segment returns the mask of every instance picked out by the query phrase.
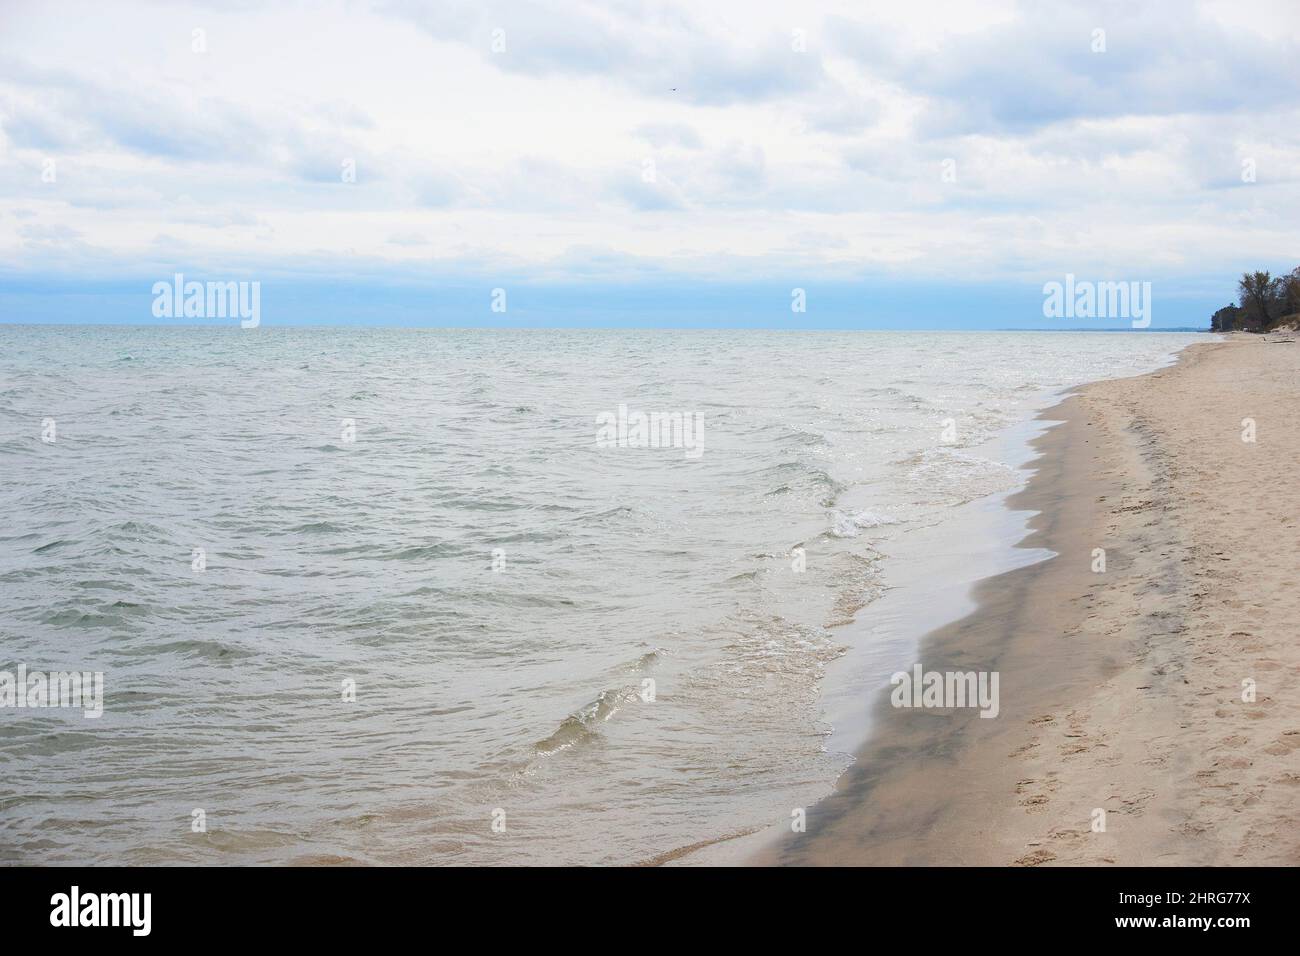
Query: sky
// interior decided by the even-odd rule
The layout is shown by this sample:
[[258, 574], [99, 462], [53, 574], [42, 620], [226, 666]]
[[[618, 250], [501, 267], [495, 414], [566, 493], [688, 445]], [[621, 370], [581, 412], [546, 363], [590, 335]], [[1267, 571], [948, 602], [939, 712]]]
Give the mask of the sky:
[[1293, 0], [1178, 3], [929, 2], [518, 2], [28, 2], [0, 0], [0, 322], [155, 322], [152, 286], [181, 272], [188, 280], [260, 282], [262, 325], [667, 326], [814, 328], [1129, 327], [1113, 317], [1071, 321], [1043, 316], [1044, 283], [1063, 280], [1151, 282], [1153, 326], [1205, 326], [1247, 268], [1287, 271], [1300, 264], [1300, 6]]

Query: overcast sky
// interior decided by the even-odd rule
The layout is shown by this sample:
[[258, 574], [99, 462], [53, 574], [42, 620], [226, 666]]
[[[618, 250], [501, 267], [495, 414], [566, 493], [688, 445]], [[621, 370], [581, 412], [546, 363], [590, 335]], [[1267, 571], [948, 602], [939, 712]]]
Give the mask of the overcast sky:
[[[1071, 272], [1084, 278], [1151, 280], [1178, 306], [1156, 313], [1159, 326], [1230, 298], [1232, 274], [1248, 266], [1291, 268], [1300, 262], [1300, 8], [1294, 1], [1206, 3], [890, 2], [603, 2], [82, 3], [1, 1], [0, 12], [0, 279], [4, 321], [73, 317], [60, 291], [104, 289], [105, 312], [120, 320], [124, 289], [182, 272], [200, 278], [250, 278], [300, 291], [282, 317], [310, 322], [314, 290], [344, 281], [397, 307], [443, 288], [461, 290], [447, 322], [486, 286], [553, 291], [547, 321], [563, 324], [564, 307], [589, 291], [640, 304], [626, 320], [674, 325], [662, 315], [693, 301], [704, 325], [711, 309], [740, 311], [798, 284], [844, 308], [902, 309], [918, 288], [917, 312], [934, 317], [970, 299], [981, 323], [1041, 299], [1041, 283]], [[377, 308], [357, 320], [383, 321]]]

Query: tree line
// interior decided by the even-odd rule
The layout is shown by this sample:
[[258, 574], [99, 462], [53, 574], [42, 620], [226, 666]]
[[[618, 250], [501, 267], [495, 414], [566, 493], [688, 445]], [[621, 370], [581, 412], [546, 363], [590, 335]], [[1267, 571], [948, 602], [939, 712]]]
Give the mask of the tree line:
[[1221, 308], [1212, 315], [1210, 332], [1238, 331], [1265, 332], [1281, 327], [1289, 328], [1300, 327], [1300, 266], [1289, 273], [1275, 277], [1267, 271], [1245, 272], [1238, 284], [1238, 302]]

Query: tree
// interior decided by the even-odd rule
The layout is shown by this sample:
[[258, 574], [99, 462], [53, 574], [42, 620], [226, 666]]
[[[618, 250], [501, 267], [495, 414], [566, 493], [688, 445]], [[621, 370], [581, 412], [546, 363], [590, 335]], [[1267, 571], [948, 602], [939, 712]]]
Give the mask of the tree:
[[1252, 273], [1244, 273], [1239, 283], [1240, 304], [1243, 311], [1247, 329], [1254, 331], [1267, 331], [1272, 317], [1271, 309], [1276, 293], [1276, 284], [1268, 271], [1257, 271]]
[[1300, 314], [1300, 266], [1290, 273], [1278, 279], [1280, 307], [1279, 317]]
[[1285, 319], [1287, 328], [1300, 328], [1300, 266], [1286, 274], [1274, 277], [1267, 271], [1245, 272], [1238, 284], [1239, 306], [1229, 305], [1217, 310], [1211, 318], [1210, 330], [1216, 332], [1243, 331], [1266, 332], [1277, 327]]
[[1227, 332], [1241, 329], [1241, 311], [1235, 304], [1230, 304], [1214, 312], [1211, 321], [1210, 332]]

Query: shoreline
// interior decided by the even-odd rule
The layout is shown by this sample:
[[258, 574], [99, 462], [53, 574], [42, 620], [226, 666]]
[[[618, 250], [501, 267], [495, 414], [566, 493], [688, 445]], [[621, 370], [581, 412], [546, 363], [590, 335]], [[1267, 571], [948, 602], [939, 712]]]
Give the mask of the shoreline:
[[[935, 521], [883, 542], [890, 589], [846, 626], [846, 640], [857, 646], [829, 665], [821, 690], [824, 713], [832, 726], [827, 748], [852, 756], [872, 734], [872, 716], [863, 705], [863, 687], [884, 686], [899, 664], [914, 661], [925, 636], [978, 610], [975, 589], [983, 580], [1053, 557], [1051, 550], [1024, 545], [1034, 512], [1015, 507], [1013, 500], [1028, 482], [1022, 479], [1017, 486], [967, 501]], [[1006, 464], [1018, 474], [1028, 470], [1038, 456], [1034, 444], [1055, 422], [1049, 414], [1078, 385], [1049, 391], [1023, 418], [971, 452]], [[1169, 357], [1169, 365], [1177, 360], [1177, 351]]]
[[[1186, 480], [1212, 483], [1228, 470], [1186, 460], [1212, 436], [1221, 455], [1236, 454], [1245, 482], [1258, 460], [1236, 434], [1242, 416], [1230, 400], [1207, 393], [1211, 383], [1258, 407], [1256, 418], [1274, 440], [1268, 462], [1280, 474], [1300, 453], [1300, 436], [1285, 420], [1286, 397], [1276, 390], [1295, 383], [1295, 360], [1261, 340], [1200, 343], [1184, 348], [1174, 364], [1134, 378], [1105, 380], [1078, 387], [1037, 419], [1055, 423], [1034, 440], [1028, 485], [1006, 498], [1007, 508], [1035, 513], [1016, 549], [1046, 549], [1057, 556], [984, 578], [974, 586], [975, 611], [924, 636], [918, 658], [927, 670], [998, 671], [1001, 675], [1001, 718], [983, 721], [975, 710], [912, 710], [891, 708], [887, 688], [872, 702], [870, 735], [828, 797], [807, 810], [807, 832], [771, 839], [749, 859], [757, 864], [872, 865], [1159, 864], [1296, 861], [1294, 825], [1300, 788], [1300, 716], [1264, 675], [1300, 674], [1300, 657], [1285, 641], [1300, 620], [1295, 600], [1275, 603], [1267, 636], [1230, 623], [1244, 594], [1208, 602], [1205, 578], [1222, 557], [1202, 542], [1219, 496]], [[1292, 536], [1266, 557], [1287, 587], [1300, 549]], [[1243, 634], [1259, 645], [1228, 662], [1214, 648], [1230, 634]], [[1230, 671], [1257, 672], [1257, 702], [1245, 704]], [[1269, 756], [1259, 771], [1236, 751], [1253, 746]], [[1097, 575], [1090, 567], [1094, 547], [1107, 549], [1107, 571]], [[1263, 523], [1291, 522], [1288, 507], [1280, 503]], [[1248, 379], [1260, 396], [1243, 396], [1238, 385]], [[1097, 810], [1104, 811], [1105, 832], [1094, 832]], [[1250, 375], [1261, 362], [1268, 374]]]

